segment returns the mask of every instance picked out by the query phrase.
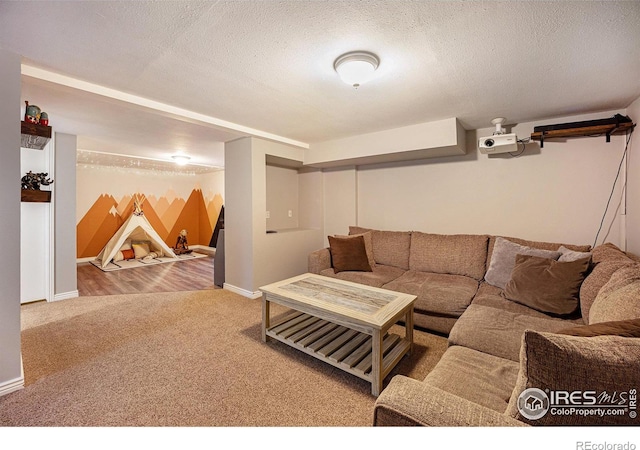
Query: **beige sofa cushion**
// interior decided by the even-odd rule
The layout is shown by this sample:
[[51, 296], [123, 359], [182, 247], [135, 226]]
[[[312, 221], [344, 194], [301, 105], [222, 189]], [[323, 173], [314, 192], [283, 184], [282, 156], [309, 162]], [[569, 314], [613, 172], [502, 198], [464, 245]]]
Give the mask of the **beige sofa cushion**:
[[612, 274], [609, 280], [600, 290], [590, 309], [589, 318], [589, 324], [594, 324], [611, 321], [640, 318], [640, 264], [633, 263], [622, 267]]
[[560, 390], [572, 392], [595, 391], [597, 395], [605, 391], [610, 395], [616, 392], [621, 400], [623, 396], [627, 399], [629, 390], [638, 388], [638, 375], [640, 371], [640, 339], [613, 336], [579, 337], [529, 331], [523, 335], [520, 359], [520, 372], [506, 412], [510, 416], [533, 425], [579, 425], [583, 426], [622, 425], [638, 425], [638, 419], [630, 417], [628, 413], [621, 415], [580, 415], [576, 414], [554, 415], [551, 408], [541, 417], [531, 421], [523, 416], [518, 409], [518, 405], [523, 406], [531, 391], [521, 395], [525, 389], [535, 388], [545, 392]]
[[619, 269], [633, 263], [630, 261], [617, 259], [600, 262], [596, 265], [587, 276], [583, 282], [580, 289], [580, 307], [582, 316], [586, 323], [590, 323], [590, 311], [595, 300], [600, 290], [610, 279], [613, 274]]
[[377, 263], [372, 272], [347, 271], [336, 273], [333, 268], [326, 269], [320, 271], [320, 275], [331, 277], [375, 287], [381, 287], [386, 284], [402, 275], [405, 271], [396, 267], [386, 266]]
[[526, 246], [517, 243], [501, 237], [497, 237], [494, 245], [491, 259], [486, 273], [484, 277], [486, 282], [500, 288], [504, 289], [510, 278], [516, 263], [516, 255], [526, 255], [535, 256], [557, 260], [562, 254], [558, 251], [548, 250]]
[[449, 235], [431, 234], [419, 232], [412, 232], [409, 265], [410, 270], [446, 274], [461, 275], [481, 280], [485, 274], [488, 240], [488, 236], [482, 235]]
[[502, 413], [505, 412], [519, 372], [519, 363], [483, 353], [462, 346], [451, 346], [446, 351], [436, 366], [427, 376], [423, 382], [452, 393], [465, 399]]
[[[472, 303], [474, 305], [491, 307], [521, 315], [548, 319], [549, 315], [512, 301], [505, 298], [502, 290], [483, 282], [481, 283], [477, 293], [474, 297]], [[564, 318], [565, 322], [570, 326], [577, 325], [583, 325], [585, 324], [581, 317]]]
[[375, 230], [359, 227], [349, 226], [349, 235], [362, 234], [368, 231], [372, 231], [372, 244], [375, 263], [407, 270], [409, 269], [409, 252], [411, 240], [411, 233], [399, 231], [385, 231]]
[[528, 314], [518, 313], [472, 303], [454, 325], [449, 335], [449, 344], [454, 345], [460, 345], [499, 357], [518, 361], [522, 336], [526, 330], [534, 330], [554, 333], [567, 328], [575, 322], [547, 317], [535, 317]]
[[407, 271], [403, 275], [389, 283], [385, 284], [383, 288], [411, 294], [417, 296], [414, 308], [415, 312], [435, 314], [446, 317], [459, 317], [469, 305], [478, 288], [478, 282], [472, 278], [458, 275], [443, 274], [414, 271]]
[[634, 262], [626, 253], [612, 243], [605, 243], [595, 247], [592, 252], [592, 263], [597, 264], [605, 261], [618, 260], [623, 260], [629, 262]]

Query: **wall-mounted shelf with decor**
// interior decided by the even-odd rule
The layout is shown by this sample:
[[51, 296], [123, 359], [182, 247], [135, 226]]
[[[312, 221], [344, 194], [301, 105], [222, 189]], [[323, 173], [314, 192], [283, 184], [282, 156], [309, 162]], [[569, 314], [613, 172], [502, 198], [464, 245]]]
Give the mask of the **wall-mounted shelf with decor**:
[[50, 191], [37, 190], [33, 190], [21, 189], [21, 202], [37, 202], [46, 203], [51, 202], [51, 196], [52, 192]]
[[47, 144], [51, 138], [52, 130], [50, 126], [22, 121], [21, 124], [21, 147], [42, 150]]
[[570, 128], [545, 130], [546, 131], [534, 131], [531, 135], [531, 139], [534, 140], [540, 141], [540, 147], [542, 148], [545, 140], [560, 138], [586, 136], [606, 136], [606, 142], [610, 142], [610, 135], [624, 134], [628, 132], [632, 132], [635, 126], [632, 122], [625, 122], [623, 123], [617, 123], [597, 125], [587, 126], [578, 126]]

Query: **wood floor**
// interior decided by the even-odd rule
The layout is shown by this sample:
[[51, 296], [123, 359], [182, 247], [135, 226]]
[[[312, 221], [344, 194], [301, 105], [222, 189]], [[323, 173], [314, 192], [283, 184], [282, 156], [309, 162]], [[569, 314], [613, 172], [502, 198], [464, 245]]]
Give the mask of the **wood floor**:
[[213, 280], [214, 257], [209, 257], [171, 263], [166, 263], [131, 269], [108, 272], [104, 272], [90, 263], [82, 263], [77, 265], [78, 290], [80, 296], [90, 296], [161, 292], [172, 292], [211, 289], [218, 289]]

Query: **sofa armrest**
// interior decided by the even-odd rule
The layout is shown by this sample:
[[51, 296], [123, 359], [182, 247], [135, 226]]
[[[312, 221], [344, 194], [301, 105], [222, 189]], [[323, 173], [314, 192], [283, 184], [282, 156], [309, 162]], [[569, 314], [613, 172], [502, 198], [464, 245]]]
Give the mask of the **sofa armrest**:
[[309, 254], [308, 259], [308, 270], [310, 273], [319, 274], [323, 270], [331, 268], [331, 259], [330, 250], [327, 248], [322, 248], [324, 249], [317, 250]]
[[400, 375], [396, 375], [382, 392], [375, 402], [373, 422], [374, 426], [431, 426], [435, 427], [474, 426], [528, 426], [526, 424], [501, 413], [477, 404], [425, 383]]

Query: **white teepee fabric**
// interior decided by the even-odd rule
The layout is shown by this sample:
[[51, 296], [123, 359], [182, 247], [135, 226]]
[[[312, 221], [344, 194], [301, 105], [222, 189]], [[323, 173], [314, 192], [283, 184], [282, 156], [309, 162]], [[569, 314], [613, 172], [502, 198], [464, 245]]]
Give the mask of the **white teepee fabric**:
[[164, 256], [178, 258], [173, 251], [160, 237], [143, 214], [132, 214], [125, 222], [104, 247], [96, 259], [101, 261], [101, 267], [106, 267], [120, 249], [127, 239], [134, 240], [150, 240], [153, 251], [161, 251]]

